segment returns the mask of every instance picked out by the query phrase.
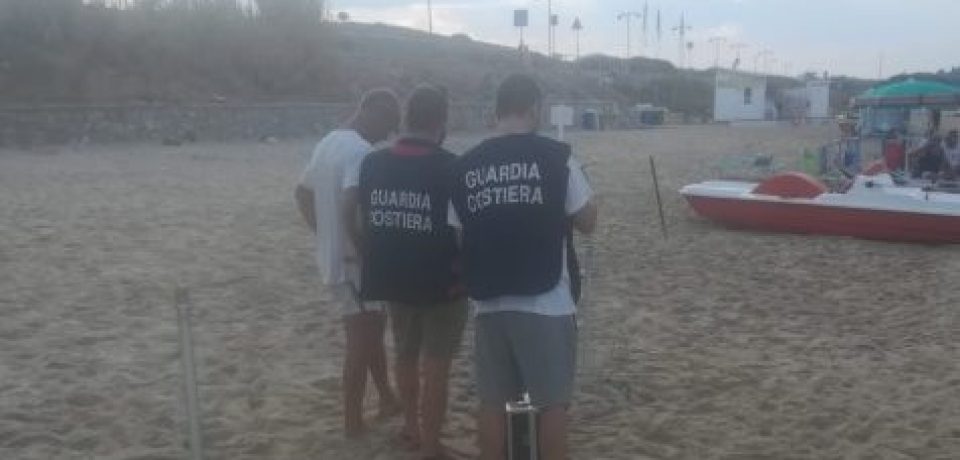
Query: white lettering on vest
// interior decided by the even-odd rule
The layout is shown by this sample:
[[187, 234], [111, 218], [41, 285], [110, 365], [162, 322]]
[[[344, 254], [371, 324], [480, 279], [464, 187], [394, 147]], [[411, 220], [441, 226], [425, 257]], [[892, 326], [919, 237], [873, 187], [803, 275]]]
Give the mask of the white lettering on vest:
[[369, 204], [369, 213], [368, 220], [370, 225], [374, 227], [400, 229], [431, 234], [433, 228], [431, 213], [432, 208], [429, 194], [412, 191], [403, 191], [376, 189], [371, 192]]
[[468, 212], [476, 213], [490, 206], [511, 205], [543, 205], [542, 177], [537, 162], [523, 163], [515, 163], [493, 166], [484, 166], [467, 171], [464, 177], [464, 183], [468, 190], [466, 201]]

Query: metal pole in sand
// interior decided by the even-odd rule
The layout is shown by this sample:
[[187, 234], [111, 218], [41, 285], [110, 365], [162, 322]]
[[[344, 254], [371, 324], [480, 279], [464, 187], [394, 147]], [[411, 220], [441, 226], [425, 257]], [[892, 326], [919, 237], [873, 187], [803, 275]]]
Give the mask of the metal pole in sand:
[[507, 415], [507, 437], [506, 441], [507, 447], [506, 460], [539, 460], [539, 431], [537, 421], [538, 409], [531, 404], [529, 393], [524, 393], [519, 401], [506, 402], [505, 410]]
[[668, 238], [668, 235], [661, 196], [659, 186], [658, 177], [656, 169], [654, 157], [650, 155], [649, 160], [654, 186], [656, 199], [658, 207], [659, 216], [662, 232], [665, 239]]
[[203, 460], [203, 449], [199, 413], [199, 403], [194, 355], [194, 350], [192, 342], [191, 315], [192, 310], [189, 299], [189, 295], [187, 289], [177, 288], [175, 296], [179, 335], [182, 370], [183, 370], [189, 428], [189, 439], [191, 460]]

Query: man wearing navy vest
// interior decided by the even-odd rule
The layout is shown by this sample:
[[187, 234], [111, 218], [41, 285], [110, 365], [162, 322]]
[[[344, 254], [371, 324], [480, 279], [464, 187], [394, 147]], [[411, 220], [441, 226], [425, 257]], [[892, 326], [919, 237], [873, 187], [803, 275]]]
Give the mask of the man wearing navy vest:
[[467, 314], [466, 298], [455, 269], [459, 256], [455, 231], [448, 223], [449, 171], [457, 156], [440, 148], [446, 131], [448, 103], [445, 91], [431, 86], [420, 86], [411, 95], [406, 106], [405, 133], [392, 147], [371, 154], [364, 158], [357, 171], [359, 187], [347, 192], [347, 205], [360, 215], [360, 225], [353, 219], [350, 231], [360, 243], [362, 261], [361, 296], [365, 301], [388, 301], [396, 346], [396, 378], [404, 408], [405, 423], [398, 440], [409, 450], [419, 450], [423, 459], [448, 458], [439, 438], [447, 405], [449, 372], [452, 360], [460, 346]]
[[511, 75], [499, 85], [496, 102], [499, 135], [485, 141], [457, 160], [452, 172], [450, 224], [461, 229], [464, 279], [470, 299], [476, 304], [476, 385], [481, 402], [478, 426], [482, 459], [501, 459], [505, 449], [505, 404], [526, 391], [539, 411], [539, 450], [543, 460], [567, 458], [568, 407], [571, 399], [575, 369], [576, 344], [575, 305], [570, 272], [567, 266], [571, 221], [574, 228], [585, 233], [593, 232], [597, 218], [597, 207], [591, 200], [592, 191], [579, 164], [573, 159], [569, 145], [536, 134], [542, 108], [542, 94], [534, 79], [524, 75]]

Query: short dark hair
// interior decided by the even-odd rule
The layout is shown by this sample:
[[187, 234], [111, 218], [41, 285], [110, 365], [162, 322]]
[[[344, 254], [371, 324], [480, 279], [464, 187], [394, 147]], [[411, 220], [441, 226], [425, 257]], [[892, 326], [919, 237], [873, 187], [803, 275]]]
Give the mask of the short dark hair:
[[448, 117], [449, 106], [447, 92], [444, 88], [431, 85], [420, 85], [414, 89], [406, 102], [405, 123], [408, 131], [431, 131], [444, 125]]
[[362, 97], [359, 107], [361, 112], [385, 114], [399, 113], [399, 104], [397, 96], [392, 90], [385, 88], [378, 88], [367, 91]]
[[542, 102], [543, 95], [537, 83], [532, 77], [522, 74], [514, 74], [507, 77], [500, 85], [497, 92], [496, 101], [496, 116], [501, 117], [512, 115], [522, 115]]

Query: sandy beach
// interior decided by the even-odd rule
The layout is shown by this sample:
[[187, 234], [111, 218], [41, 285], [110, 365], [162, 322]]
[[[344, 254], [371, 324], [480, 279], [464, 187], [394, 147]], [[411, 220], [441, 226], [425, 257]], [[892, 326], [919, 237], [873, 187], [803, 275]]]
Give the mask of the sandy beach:
[[[355, 443], [342, 441], [339, 378], [343, 341], [338, 307], [316, 276], [310, 237], [293, 204], [292, 189], [313, 145], [306, 141], [269, 144], [124, 145], [23, 151], [0, 150], [0, 459], [183, 459], [188, 453], [174, 292], [188, 288], [192, 305], [205, 452], [208, 459], [408, 459], [389, 442], [400, 421], [372, 422], [370, 435]], [[683, 185], [712, 177], [726, 156], [757, 152], [773, 154], [781, 164], [793, 164], [800, 148], [818, 146], [837, 134], [832, 126], [740, 128], [705, 126], [655, 130], [574, 134], [569, 138], [603, 200], [599, 233], [580, 242], [589, 268], [586, 303], [581, 307], [581, 366], [573, 412], [572, 450], [576, 459], [960, 459], [960, 248], [729, 231], [696, 217], [676, 191]], [[446, 442], [462, 450], [473, 451], [472, 332], [468, 330], [464, 351], [455, 364]], [[670, 237], [661, 236], [647, 156], [656, 156]], [[448, 146], [460, 152], [481, 136], [454, 136]], [[377, 409], [372, 390], [366, 404], [371, 421]]]

